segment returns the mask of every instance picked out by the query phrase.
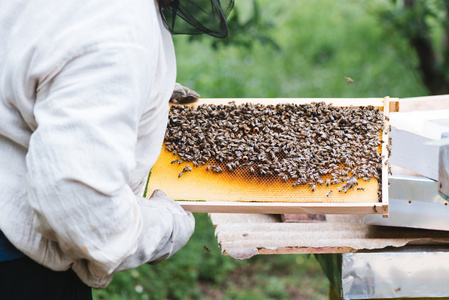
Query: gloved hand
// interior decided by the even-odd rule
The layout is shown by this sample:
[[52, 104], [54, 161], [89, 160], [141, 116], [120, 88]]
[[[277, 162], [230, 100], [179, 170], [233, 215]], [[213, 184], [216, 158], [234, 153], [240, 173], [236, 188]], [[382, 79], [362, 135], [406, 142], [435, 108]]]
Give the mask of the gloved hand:
[[134, 254], [128, 257], [116, 268], [114, 272], [132, 269], [140, 266], [145, 263], [155, 264], [168, 258], [174, 254], [186, 244], [194, 231], [195, 221], [192, 213], [186, 211], [177, 203], [160, 190], [155, 190], [149, 199], [138, 197], [138, 202], [142, 216], [142, 231], [137, 244], [137, 248]]
[[168, 210], [173, 218], [173, 229], [166, 243], [161, 248], [157, 250], [150, 263], [154, 264], [164, 260], [170, 257], [180, 249], [187, 243], [194, 231], [195, 224], [195, 220], [192, 213], [184, 210], [178, 203], [169, 197], [161, 190], [155, 190], [149, 199], [143, 199], [138, 203], [143, 206], [142, 208], [146, 207], [158, 210]]
[[170, 102], [174, 103], [181, 104], [191, 103], [197, 101], [200, 97], [200, 95], [196, 92], [186, 87], [185, 87], [178, 83], [176, 83], [174, 89], [173, 93], [170, 99]]

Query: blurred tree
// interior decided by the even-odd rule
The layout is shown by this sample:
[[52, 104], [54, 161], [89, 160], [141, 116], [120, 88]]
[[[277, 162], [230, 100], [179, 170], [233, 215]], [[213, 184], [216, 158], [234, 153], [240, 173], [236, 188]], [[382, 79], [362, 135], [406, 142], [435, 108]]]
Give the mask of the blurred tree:
[[202, 39], [206, 38], [211, 40], [212, 49], [216, 49], [221, 46], [241, 46], [249, 49], [253, 47], [254, 43], [257, 42], [263, 45], [272, 47], [277, 50], [281, 50], [278, 44], [269, 34], [268, 31], [276, 25], [271, 21], [266, 20], [261, 16], [261, 12], [258, 0], [247, 0], [236, 3], [234, 8], [227, 21], [229, 30], [229, 37], [222, 39], [212, 39], [205, 35], [194, 35], [189, 37], [190, 41], [202, 40]]
[[431, 94], [445, 94], [449, 93], [449, 7], [449, 1], [443, 0], [391, 0], [392, 5], [379, 12], [384, 24], [390, 30], [398, 32], [407, 39], [410, 45], [414, 50], [418, 59], [418, 64], [416, 67], [424, 84], [428, 89]]

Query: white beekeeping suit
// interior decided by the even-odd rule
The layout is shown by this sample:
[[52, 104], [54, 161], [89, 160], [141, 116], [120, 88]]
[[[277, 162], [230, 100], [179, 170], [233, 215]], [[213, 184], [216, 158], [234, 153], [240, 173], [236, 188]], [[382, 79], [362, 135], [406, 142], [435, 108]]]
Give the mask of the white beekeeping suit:
[[147, 262], [165, 260], [184, 245], [193, 233], [194, 218], [160, 191], [150, 199], [145, 199], [138, 195], [149, 171], [159, 155], [167, 123], [168, 102], [173, 90], [176, 75], [174, 50], [170, 34], [164, 26], [154, 0], [119, 1], [103, 0], [80, 1], [66, 0], [5, 0], [0, 2], [0, 229], [19, 250], [37, 262], [53, 270], [66, 270], [71, 267], [85, 283], [94, 287], [106, 287], [115, 272], [136, 267]]

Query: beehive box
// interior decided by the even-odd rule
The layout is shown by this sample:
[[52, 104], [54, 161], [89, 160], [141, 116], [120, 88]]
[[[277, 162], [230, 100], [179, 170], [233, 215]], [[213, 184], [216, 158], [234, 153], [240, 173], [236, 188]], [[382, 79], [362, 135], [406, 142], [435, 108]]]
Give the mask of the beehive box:
[[[352, 179], [353, 183], [333, 181], [329, 184], [331, 177], [329, 173], [322, 176], [319, 183], [307, 181], [301, 182], [282, 173], [266, 176], [261, 168], [254, 170], [255, 165], [261, 166], [259, 162], [251, 167], [229, 165], [229, 161], [217, 161], [214, 157], [209, 160], [197, 161], [189, 155], [177, 154], [184, 149], [174, 150], [173, 141], [167, 138], [160, 155], [150, 174], [146, 190], [147, 198], [156, 189], [160, 189], [179, 202], [185, 209], [195, 212], [269, 213], [306, 213], [369, 214], [388, 214], [388, 151], [388, 116], [391, 109], [396, 110], [398, 102], [385, 98], [338, 99], [203, 99], [191, 105], [196, 107], [207, 105], [214, 107], [222, 107], [231, 105], [240, 107], [242, 105], [250, 106], [257, 105], [275, 107], [279, 104], [296, 105], [305, 105], [313, 103], [334, 108], [342, 107], [351, 109], [355, 108], [370, 109], [374, 107], [382, 112], [382, 126], [378, 134], [378, 147], [379, 157], [382, 161], [378, 177], [366, 180], [362, 177]], [[255, 127], [262, 128], [263, 124], [253, 126], [247, 131], [246, 125], [232, 125], [240, 128], [240, 135], [253, 134], [270, 140], [275, 144], [277, 136], [271, 137], [262, 131], [253, 132]], [[248, 157], [237, 156], [242, 165], [249, 165]], [[219, 167], [224, 172], [214, 172], [215, 167]], [[183, 136], [190, 135], [189, 131], [181, 131]], [[357, 144], [363, 152], [363, 141]], [[195, 129], [184, 123], [184, 127]], [[327, 138], [324, 132], [322, 137]], [[179, 127], [183, 127], [180, 121]]]

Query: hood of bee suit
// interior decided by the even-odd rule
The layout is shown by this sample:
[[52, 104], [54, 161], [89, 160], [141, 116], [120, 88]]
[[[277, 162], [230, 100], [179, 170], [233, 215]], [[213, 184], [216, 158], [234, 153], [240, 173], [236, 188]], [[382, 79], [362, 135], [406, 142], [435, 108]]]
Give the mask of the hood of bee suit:
[[228, 28], [226, 19], [234, 7], [234, 0], [158, 0], [160, 12], [165, 25], [172, 34], [184, 34], [195, 35], [205, 33], [211, 36], [219, 38], [225, 38], [228, 34]]

